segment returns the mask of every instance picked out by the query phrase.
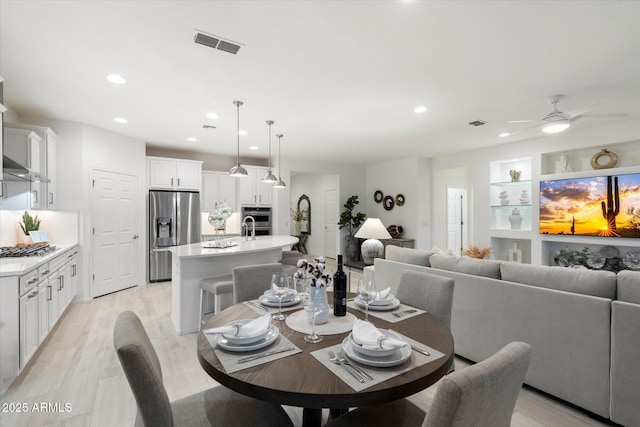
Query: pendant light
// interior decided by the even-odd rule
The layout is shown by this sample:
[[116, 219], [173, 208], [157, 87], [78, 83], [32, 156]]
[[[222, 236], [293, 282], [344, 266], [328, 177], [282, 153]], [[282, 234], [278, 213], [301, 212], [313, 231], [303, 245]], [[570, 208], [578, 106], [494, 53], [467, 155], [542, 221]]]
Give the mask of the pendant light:
[[244, 177], [248, 176], [248, 172], [245, 168], [241, 166], [240, 162], [239, 153], [240, 141], [239, 110], [243, 103], [242, 101], [233, 101], [233, 103], [237, 108], [237, 161], [235, 166], [230, 170], [229, 175], [236, 177]]
[[276, 177], [272, 172], [271, 167], [271, 127], [274, 123], [274, 121], [272, 120], [267, 120], [266, 123], [269, 127], [269, 164], [267, 173], [266, 173], [262, 179], [262, 182], [267, 183], [275, 183], [278, 181]]
[[278, 139], [278, 181], [272, 186], [275, 188], [286, 188], [286, 183], [282, 180], [281, 175], [281, 141], [280, 141], [283, 136], [282, 134], [277, 134], [276, 136]]

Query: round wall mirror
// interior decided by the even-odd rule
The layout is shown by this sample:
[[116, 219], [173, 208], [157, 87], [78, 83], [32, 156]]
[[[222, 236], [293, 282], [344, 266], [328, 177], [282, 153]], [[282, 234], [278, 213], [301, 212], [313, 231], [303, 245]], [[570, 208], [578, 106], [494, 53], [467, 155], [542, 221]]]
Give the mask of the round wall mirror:
[[311, 205], [308, 196], [303, 194], [299, 198], [297, 204], [297, 210], [298, 210], [304, 213], [304, 217], [300, 222], [301, 226], [300, 229], [302, 234], [311, 234]]

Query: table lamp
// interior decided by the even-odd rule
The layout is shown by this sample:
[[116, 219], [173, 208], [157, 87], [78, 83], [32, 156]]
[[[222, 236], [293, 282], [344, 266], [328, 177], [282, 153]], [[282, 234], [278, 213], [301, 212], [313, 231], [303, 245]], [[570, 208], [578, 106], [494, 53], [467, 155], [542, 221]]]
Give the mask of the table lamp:
[[365, 264], [371, 265], [376, 257], [382, 257], [384, 253], [384, 245], [377, 239], [391, 239], [391, 236], [382, 223], [380, 219], [376, 218], [368, 218], [363, 225], [353, 237], [366, 239], [361, 246], [362, 257]]

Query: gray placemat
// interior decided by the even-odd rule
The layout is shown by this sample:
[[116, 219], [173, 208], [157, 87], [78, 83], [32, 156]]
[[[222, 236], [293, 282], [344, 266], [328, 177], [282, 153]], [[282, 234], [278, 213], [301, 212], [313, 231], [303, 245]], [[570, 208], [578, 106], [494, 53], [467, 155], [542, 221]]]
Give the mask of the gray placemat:
[[[281, 335], [277, 338], [276, 343], [261, 349], [247, 352], [233, 352], [225, 350], [217, 346], [213, 335], [205, 334], [205, 336], [212, 347], [216, 355], [227, 373], [231, 373], [269, 362], [275, 360], [293, 355], [301, 352], [301, 350], [286, 338]], [[251, 361], [243, 363], [238, 363], [238, 359], [268, 352], [289, 348], [293, 348], [293, 350], [264, 357]]]
[[438, 359], [445, 356], [444, 354], [426, 345], [405, 336], [395, 331], [405, 341], [411, 345], [428, 352], [432, 355], [426, 356], [413, 350], [409, 359], [400, 365], [392, 367], [372, 367], [350, 360], [353, 363], [369, 374], [374, 380], [367, 380], [363, 383], [358, 382], [346, 369], [347, 367], [331, 362], [328, 353], [331, 349], [337, 356], [342, 349], [341, 343], [336, 345], [317, 350], [311, 353], [323, 365], [356, 391], [360, 391], [387, 380], [415, 368]]
[[[267, 312], [273, 314], [279, 311], [278, 307], [269, 307], [261, 305], [258, 299], [253, 300], [244, 302], [245, 305], [251, 308], [258, 313], [263, 315]], [[286, 307], [282, 306], [282, 312], [285, 312], [293, 310], [300, 310], [302, 307], [302, 302], [298, 302], [300, 303], [290, 306]]]
[[[369, 309], [369, 316], [376, 317], [389, 322], [393, 323], [425, 313], [425, 311], [402, 303], [395, 309], [389, 311], [385, 311], [373, 310]], [[364, 313], [366, 310], [357, 305], [353, 300], [347, 303], [348, 307], [358, 310]], [[400, 318], [392, 313], [399, 313], [407, 310], [418, 310], [411, 313], [404, 314]]]

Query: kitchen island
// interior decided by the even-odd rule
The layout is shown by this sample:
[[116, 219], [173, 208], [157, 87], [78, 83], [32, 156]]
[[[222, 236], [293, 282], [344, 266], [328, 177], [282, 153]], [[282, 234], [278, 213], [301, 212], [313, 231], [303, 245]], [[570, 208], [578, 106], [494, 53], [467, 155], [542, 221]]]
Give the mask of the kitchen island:
[[184, 334], [199, 331], [199, 315], [200, 293], [199, 283], [202, 278], [230, 275], [234, 267], [279, 262], [282, 258], [282, 250], [298, 242], [297, 238], [290, 236], [258, 236], [253, 240], [244, 240], [244, 238], [236, 238], [229, 241], [233, 246], [222, 248], [211, 248], [214, 242], [204, 242], [187, 245], [183, 245], [169, 248], [172, 255], [172, 300], [171, 315], [174, 326], [179, 334]]

